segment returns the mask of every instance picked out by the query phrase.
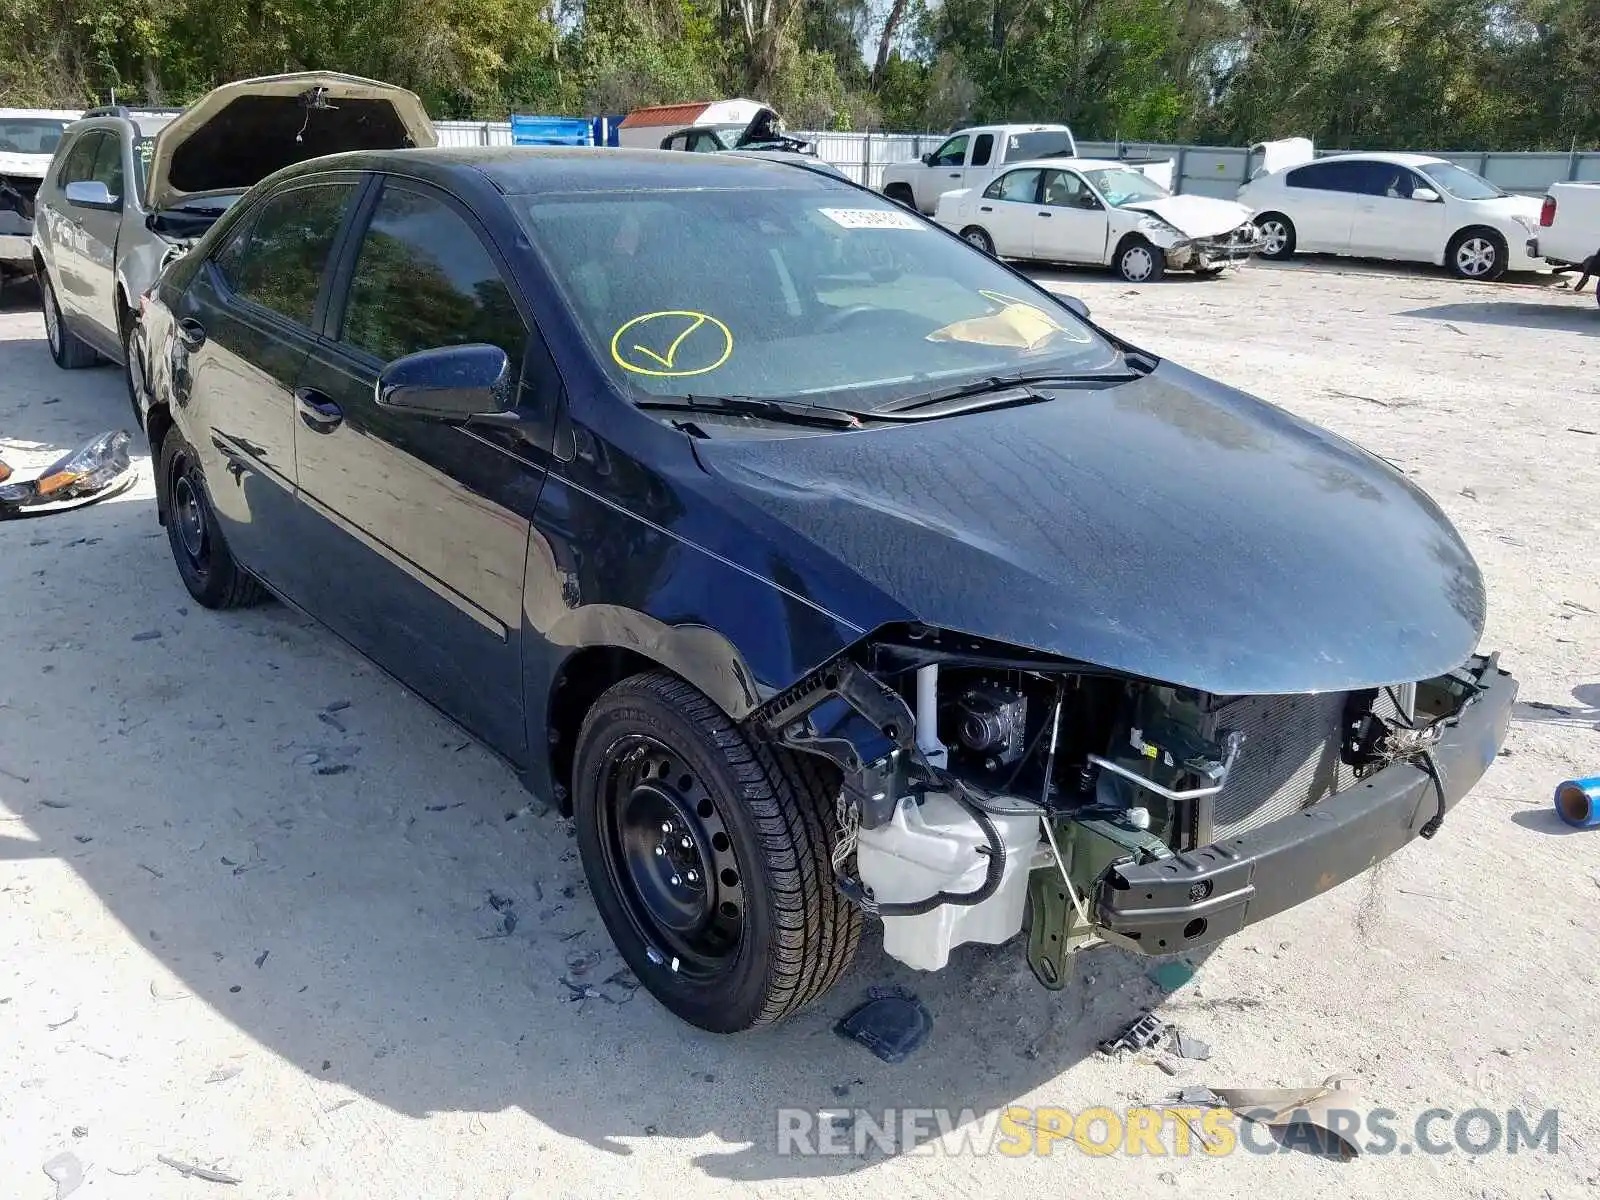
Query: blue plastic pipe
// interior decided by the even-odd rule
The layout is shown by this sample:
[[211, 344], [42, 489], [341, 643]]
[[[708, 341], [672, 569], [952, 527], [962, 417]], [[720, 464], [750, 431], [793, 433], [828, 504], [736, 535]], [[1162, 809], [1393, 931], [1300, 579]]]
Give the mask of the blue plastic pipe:
[[1589, 828], [1600, 827], [1600, 776], [1564, 781], [1555, 789], [1554, 804], [1558, 816], [1567, 824], [1576, 828]]

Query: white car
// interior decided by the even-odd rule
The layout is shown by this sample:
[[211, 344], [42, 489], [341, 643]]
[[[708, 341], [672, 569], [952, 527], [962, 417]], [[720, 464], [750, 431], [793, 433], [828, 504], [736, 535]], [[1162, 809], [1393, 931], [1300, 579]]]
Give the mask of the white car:
[[1136, 167], [1110, 160], [1054, 158], [1015, 164], [982, 189], [966, 188], [940, 195], [934, 219], [983, 251], [999, 257], [1114, 267], [1126, 281], [1142, 283], [1158, 280], [1167, 269], [1191, 269], [1208, 276], [1249, 257], [1261, 244], [1248, 208], [1240, 203], [1195, 195], [1175, 195]]
[[1492, 281], [1510, 270], [1532, 270], [1542, 265], [1529, 253], [1528, 242], [1536, 233], [1541, 200], [1510, 194], [1465, 168], [1438, 157], [1398, 153], [1364, 153], [1324, 157], [1264, 174], [1242, 186], [1237, 197], [1252, 209], [1264, 240], [1262, 257], [1281, 260], [1299, 251], [1420, 262], [1446, 266], [1459, 277]]

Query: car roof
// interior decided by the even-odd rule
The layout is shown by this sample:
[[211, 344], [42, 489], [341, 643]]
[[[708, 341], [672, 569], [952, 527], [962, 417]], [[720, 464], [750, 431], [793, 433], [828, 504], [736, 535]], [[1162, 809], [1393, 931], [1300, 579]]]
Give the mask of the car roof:
[[840, 178], [824, 172], [798, 170], [772, 154], [693, 154], [669, 150], [590, 147], [442, 147], [421, 149], [357, 151], [308, 160], [289, 170], [294, 174], [331, 170], [386, 171], [445, 181], [464, 172], [476, 172], [504, 195], [523, 195], [544, 192], [598, 192], [749, 188], [797, 190], [840, 187]]
[[[1354, 152], [1350, 153], [1324, 156], [1310, 161], [1314, 162], [1345, 161], [1369, 161], [1395, 165], [1417, 167], [1445, 163], [1449, 160], [1429, 155], [1399, 152]], [[1308, 163], [1300, 163], [1293, 166], [1311, 165]]]
[[1087, 158], [1055, 157], [1026, 160], [1006, 164], [1008, 169], [1025, 168], [1070, 168], [1082, 170], [1095, 170], [1117, 168], [1123, 168], [1136, 171], [1138, 168], [1132, 164], [1122, 161]]

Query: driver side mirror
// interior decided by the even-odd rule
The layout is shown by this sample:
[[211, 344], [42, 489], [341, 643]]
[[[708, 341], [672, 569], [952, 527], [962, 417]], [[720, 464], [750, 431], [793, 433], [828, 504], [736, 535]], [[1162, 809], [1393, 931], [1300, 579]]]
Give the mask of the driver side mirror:
[[1437, 191], [1429, 188], [1414, 188], [1411, 194], [1411, 199], [1415, 201], [1433, 203], [1441, 202], [1441, 198]]
[[1077, 297], [1061, 295], [1057, 297], [1058, 301], [1077, 316], [1085, 321], [1090, 320], [1090, 311], [1086, 303]]
[[923, 164], [931, 166], [933, 163], [934, 154], [931, 152], [921, 154], [920, 160]]
[[375, 389], [375, 401], [380, 407], [395, 412], [442, 421], [463, 422], [473, 418], [502, 416], [514, 412], [516, 393], [512, 367], [504, 350], [488, 344], [470, 344], [419, 351], [391, 362], [381, 371]]
[[91, 180], [68, 182], [64, 193], [66, 201], [70, 204], [81, 207], [112, 210], [120, 208], [120, 197], [111, 194], [104, 182]]
[[1086, 210], [1099, 210], [1101, 206], [1100, 202], [1096, 196], [1088, 191], [1080, 192], [1077, 199], [1077, 206]]

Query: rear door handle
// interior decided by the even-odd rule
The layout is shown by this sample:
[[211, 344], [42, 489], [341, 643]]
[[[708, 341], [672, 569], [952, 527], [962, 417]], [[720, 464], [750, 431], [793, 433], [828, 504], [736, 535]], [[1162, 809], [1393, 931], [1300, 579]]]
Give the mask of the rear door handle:
[[343, 416], [342, 409], [327, 395], [311, 388], [300, 388], [295, 393], [296, 407], [304, 424], [315, 432], [330, 433], [342, 423]]
[[198, 319], [191, 317], [181, 318], [177, 324], [177, 338], [187, 348], [193, 350], [202, 345], [206, 339], [206, 329]]
[[951, 172], [949, 177], [953, 179], [957, 179], [961, 178], [961, 172]]
[[1047, 218], [1052, 216], [1052, 213], [1048, 211], [1039, 211], [1038, 214], [1041, 217], [1045, 217]]

